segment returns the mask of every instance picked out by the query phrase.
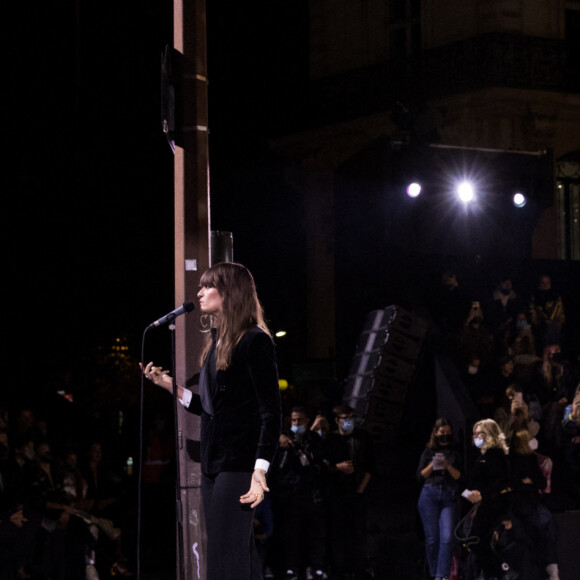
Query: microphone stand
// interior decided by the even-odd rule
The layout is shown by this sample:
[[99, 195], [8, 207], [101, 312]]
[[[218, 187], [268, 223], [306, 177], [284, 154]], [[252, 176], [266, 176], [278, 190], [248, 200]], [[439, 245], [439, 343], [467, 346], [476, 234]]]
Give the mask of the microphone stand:
[[178, 556], [179, 576], [180, 580], [184, 580], [184, 570], [185, 566], [184, 559], [183, 536], [183, 512], [181, 498], [179, 444], [179, 439], [177, 409], [177, 393], [176, 370], [176, 349], [175, 316], [169, 324], [169, 328], [171, 337], [171, 352], [173, 400], [174, 429], [175, 445], [175, 454], [176, 476], [175, 486], [176, 500], [176, 516], [178, 543]]

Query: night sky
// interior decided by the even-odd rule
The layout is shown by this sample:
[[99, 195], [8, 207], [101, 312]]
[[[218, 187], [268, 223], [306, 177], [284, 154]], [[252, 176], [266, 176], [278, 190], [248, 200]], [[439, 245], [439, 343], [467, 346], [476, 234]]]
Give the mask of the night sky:
[[[5, 75], [5, 93], [10, 101], [4, 115], [6, 144], [2, 176], [5, 219], [8, 294], [6, 330], [10, 379], [6, 390], [21, 393], [57, 382], [98, 345], [110, 344], [118, 336], [126, 336], [137, 351], [144, 326], [173, 308], [173, 205], [172, 154], [160, 127], [160, 60], [165, 45], [172, 43], [172, 2], [148, 0], [141, 2], [72, 2], [41, 3], [33, 10], [19, 3], [13, 10]], [[238, 3], [208, 1], [208, 55], [212, 229], [233, 231], [235, 259], [252, 268], [273, 325], [283, 324], [281, 295], [292, 291], [269, 277], [273, 271], [289, 273], [299, 259], [300, 214], [281, 181], [281, 168], [269, 150], [267, 141], [284, 121], [284, 104], [279, 86], [290, 76], [303, 75], [304, 34], [296, 33], [302, 3], [273, 2]], [[282, 224], [277, 215], [287, 216]]]
[[[173, 308], [173, 157], [160, 126], [160, 62], [165, 45], [172, 43], [172, 3], [168, 1], [70, 0], [56, 3], [21, 4], [12, 7], [4, 69], [5, 106], [2, 187], [4, 204], [6, 309], [5, 326], [8, 372], [5, 391], [26, 398], [29, 390], [51, 389], [94, 352], [95, 346], [111, 344], [117, 336], [126, 336], [137, 358], [143, 328]], [[273, 329], [294, 329], [293, 339], [300, 353], [305, 321], [304, 239], [302, 207], [282, 178], [285, 164], [270, 149], [270, 139], [298, 126], [307, 91], [307, 1], [284, 0], [248, 2], [207, 1], [211, 209], [212, 229], [234, 232], [234, 258], [251, 268]], [[350, 315], [351, 332], [366, 311], [394, 303], [388, 292], [368, 301], [351, 291], [353, 273], [345, 260], [338, 294], [347, 300], [342, 316]], [[355, 344], [351, 333], [336, 337], [348, 347]], [[395, 284], [385, 259], [385, 279]], [[357, 233], [341, 242], [361, 239]], [[368, 292], [369, 286], [361, 285], [357, 292]], [[352, 198], [361, 195], [357, 183]]]

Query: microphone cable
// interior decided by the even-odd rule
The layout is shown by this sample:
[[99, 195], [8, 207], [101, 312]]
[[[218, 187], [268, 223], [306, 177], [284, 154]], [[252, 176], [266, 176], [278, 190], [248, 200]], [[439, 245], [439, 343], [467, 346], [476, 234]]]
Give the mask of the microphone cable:
[[138, 475], [137, 488], [137, 522], [136, 545], [136, 579], [140, 580], [141, 548], [141, 516], [142, 494], [143, 457], [144, 417], [144, 388], [145, 384], [143, 371], [144, 365], [145, 338], [149, 327], [147, 327], [142, 334], [141, 349], [141, 361], [140, 396], [139, 425]]

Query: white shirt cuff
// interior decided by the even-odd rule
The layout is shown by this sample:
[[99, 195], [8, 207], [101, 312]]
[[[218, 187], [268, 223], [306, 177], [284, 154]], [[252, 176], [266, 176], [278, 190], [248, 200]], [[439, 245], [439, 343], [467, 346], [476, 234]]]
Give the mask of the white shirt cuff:
[[270, 463], [266, 460], [260, 458], [256, 459], [254, 470], [255, 469], [260, 469], [266, 471], [264, 472], [268, 472], [269, 467]]
[[179, 400], [184, 407], [188, 408], [191, 402], [192, 396], [192, 392], [189, 390], [184, 388], [182, 397]]

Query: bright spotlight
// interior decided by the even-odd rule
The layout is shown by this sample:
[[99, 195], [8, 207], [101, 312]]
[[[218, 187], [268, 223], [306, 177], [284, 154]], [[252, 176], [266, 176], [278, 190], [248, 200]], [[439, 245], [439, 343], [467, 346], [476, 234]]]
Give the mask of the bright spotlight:
[[282, 337], [286, 336], [287, 332], [283, 330], [280, 330], [275, 333], [275, 336], [279, 338]]
[[466, 181], [462, 181], [462, 182], [458, 184], [456, 191], [459, 198], [465, 203], [472, 202], [475, 198], [474, 190], [473, 186], [470, 182]]
[[408, 196], [412, 198], [417, 198], [420, 194], [422, 189], [420, 184], [416, 182], [412, 182], [414, 183], [409, 184], [406, 191]]
[[514, 194], [513, 199], [513, 203], [515, 207], [521, 208], [525, 206], [527, 201], [526, 197], [521, 193], [520, 194], [519, 192]]

